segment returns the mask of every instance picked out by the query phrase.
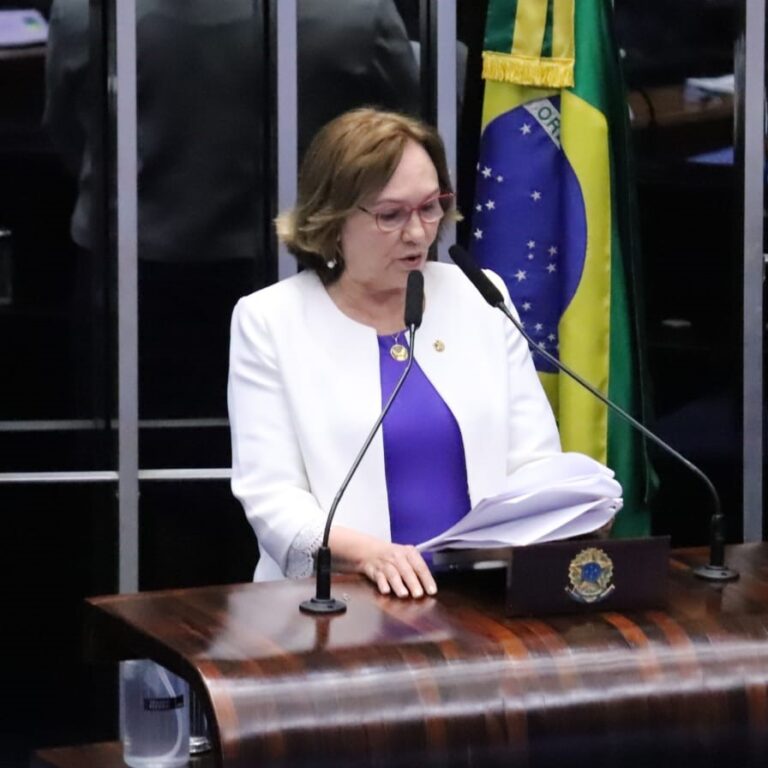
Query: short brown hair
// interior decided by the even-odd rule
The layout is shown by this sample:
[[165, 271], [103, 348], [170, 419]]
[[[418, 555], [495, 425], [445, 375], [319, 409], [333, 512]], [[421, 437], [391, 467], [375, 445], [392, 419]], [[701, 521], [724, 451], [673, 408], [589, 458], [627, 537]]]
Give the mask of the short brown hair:
[[[297, 204], [293, 210], [283, 213], [276, 220], [277, 235], [302, 265], [316, 271], [325, 284], [333, 282], [343, 273], [344, 266], [339, 249], [339, 241], [344, 220], [364, 198], [379, 191], [385, 186], [399, 164], [405, 145], [413, 140], [424, 148], [435, 166], [441, 193], [453, 192], [442, 140], [434, 128], [418, 120], [401, 114], [369, 108], [362, 108], [347, 112], [326, 124], [313, 139], [303, 160], [299, 177]], [[452, 197], [448, 199], [446, 212], [453, 209]], [[446, 219], [442, 218], [438, 230], [439, 237]], [[326, 262], [335, 262], [335, 266], [329, 268]]]

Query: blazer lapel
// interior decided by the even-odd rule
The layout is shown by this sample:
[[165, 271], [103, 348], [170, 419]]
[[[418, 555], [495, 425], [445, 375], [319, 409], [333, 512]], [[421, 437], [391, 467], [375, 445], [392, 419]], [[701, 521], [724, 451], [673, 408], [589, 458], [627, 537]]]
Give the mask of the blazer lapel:
[[[375, 330], [348, 318], [336, 306], [317, 277], [313, 275], [303, 298], [303, 324], [306, 331], [304, 353], [314, 358], [317, 365], [326, 370], [333, 381], [333, 402], [319, 402], [311, 377], [307, 376], [303, 384], [302, 402], [313, 401], [313, 412], [323, 408], [333, 419], [332, 429], [342, 437], [337, 450], [332, 456], [325, 435], [305, 435], [305, 444], [317, 447], [308, 459], [313, 465], [309, 470], [314, 479], [313, 490], [322, 507], [327, 510], [381, 410], [381, 389], [376, 335]], [[336, 521], [340, 524], [351, 524], [374, 535], [389, 538], [389, 522], [382, 436], [379, 431], [349, 486], [337, 512]], [[318, 420], [308, 413], [303, 428], [314, 431], [318, 425]], [[313, 471], [322, 466], [323, 472]]]

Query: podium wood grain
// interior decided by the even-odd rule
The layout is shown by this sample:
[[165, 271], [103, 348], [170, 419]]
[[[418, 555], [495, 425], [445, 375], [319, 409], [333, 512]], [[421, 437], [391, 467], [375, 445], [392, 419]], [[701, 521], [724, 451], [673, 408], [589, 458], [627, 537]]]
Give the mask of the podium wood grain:
[[[113, 741], [65, 747], [56, 747], [37, 750], [33, 757], [30, 768], [128, 768], [123, 759], [123, 750], [120, 741]], [[189, 759], [188, 768], [214, 768], [214, 757], [209, 753], [193, 756]]]
[[656, 765], [697, 758], [699, 765], [766, 765], [768, 739], [768, 544], [730, 547], [727, 559], [743, 574], [739, 582], [718, 586], [697, 580], [687, 566], [704, 561], [704, 550], [677, 550], [671, 559], [668, 609], [634, 614], [600, 613], [582, 617], [506, 618], [502, 585], [493, 574], [467, 574], [462, 584], [443, 584], [437, 597], [413, 601], [379, 596], [368, 583], [355, 577], [336, 577], [333, 594], [348, 601], [348, 613], [335, 617], [309, 617], [298, 612], [298, 603], [313, 593], [311, 580], [190, 589], [91, 599], [88, 612], [87, 651], [94, 660], [151, 657], [188, 679], [207, 705], [214, 744], [214, 760], [226, 768], [260, 766], [433, 766]]

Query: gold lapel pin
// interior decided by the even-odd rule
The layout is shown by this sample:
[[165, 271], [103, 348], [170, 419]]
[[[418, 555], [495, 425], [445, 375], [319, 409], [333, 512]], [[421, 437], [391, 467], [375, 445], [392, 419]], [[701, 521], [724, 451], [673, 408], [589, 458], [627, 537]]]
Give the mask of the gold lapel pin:
[[445, 349], [445, 345], [443, 341], [439, 339], [437, 339], [434, 343], [433, 345], [434, 349], [438, 352], [443, 352]]

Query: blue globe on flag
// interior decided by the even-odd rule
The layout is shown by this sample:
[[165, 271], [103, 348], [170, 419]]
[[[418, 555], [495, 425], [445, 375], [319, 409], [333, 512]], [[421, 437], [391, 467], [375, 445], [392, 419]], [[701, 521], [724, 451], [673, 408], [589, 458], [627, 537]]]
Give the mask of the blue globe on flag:
[[[477, 170], [475, 206], [472, 216], [471, 250], [477, 263], [498, 273], [503, 279], [526, 330], [540, 347], [559, 359], [558, 327], [562, 316], [576, 292], [584, 269], [587, 232], [585, 205], [578, 179], [560, 144], [560, 96], [527, 102], [502, 114], [485, 126]], [[555, 367], [540, 355], [533, 355], [536, 368], [543, 372], [555, 372]]]

